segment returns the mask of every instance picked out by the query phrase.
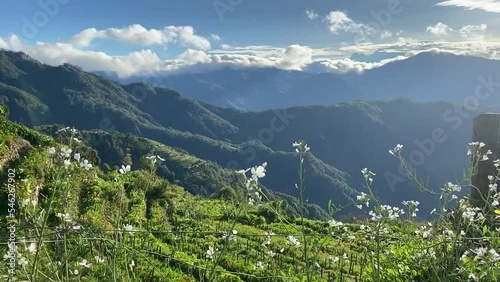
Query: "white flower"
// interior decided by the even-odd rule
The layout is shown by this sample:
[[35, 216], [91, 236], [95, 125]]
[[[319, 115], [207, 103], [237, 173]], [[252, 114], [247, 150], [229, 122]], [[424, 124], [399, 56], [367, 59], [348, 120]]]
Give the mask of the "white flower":
[[71, 217], [69, 213], [58, 213], [55, 215], [64, 221], [67, 222], [71, 222]]
[[259, 260], [255, 266], [254, 265], [254, 270], [258, 268], [263, 269], [264, 269], [264, 264], [260, 261]]
[[251, 169], [252, 177], [255, 181], [256, 180], [259, 178], [263, 178], [265, 175], [266, 170], [264, 165], [260, 166], [258, 166]]
[[232, 232], [233, 233], [229, 234], [226, 232], [224, 232], [223, 237], [223, 238], [228, 240], [229, 241], [235, 240], [234, 239], [236, 234], [238, 233], [237, 230], [232, 230]]
[[329, 259], [333, 262], [331, 263], [336, 263], [340, 260], [339, 257], [335, 256], [337, 257], [333, 257], [332, 255], [329, 255]]
[[401, 152], [403, 148], [403, 145], [399, 144], [397, 144], [395, 148], [393, 150], [389, 150], [389, 153], [394, 156], [398, 156], [396, 155]]
[[70, 160], [66, 159], [65, 161], [64, 159], [64, 163], [63, 161], [65, 168], [68, 168], [71, 164]]
[[344, 224], [340, 221], [336, 221], [333, 219], [332, 218], [329, 222], [329, 223], [331, 227], [336, 227], [341, 226]]
[[18, 264], [24, 268], [28, 263], [27, 259], [23, 257], [22, 257], [18, 260]]
[[27, 206], [30, 202], [30, 200], [28, 197], [27, 199], [23, 199], [21, 203], [22, 208], [23, 207]]
[[37, 244], [35, 242], [31, 242], [29, 246], [27, 248], [28, 252], [32, 254], [34, 254], [37, 250]]
[[103, 258], [99, 256], [95, 256], [94, 259], [97, 263], [103, 263], [104, 262], [104, 258]]
[[264, 241], [262, 245], [267, 246], [265, 245], [270, 245], [271, 243], [271, 236], [272, 236], [276, 235], [272, 232], [266, 232], [265, 235], [266, 236]]
[[62, 149], [61, 147], [61, 152], [60, 154], [62, 157], [69, 158], [72, 152], [72, 149], [68, 149], [64, 147]]
[[288, 242], [289, 244], [294, 246], [298, 248], [298, 246], [299, 248], [301, 244], [298, 239], [297, 240], [294, 236], [290, 235], [289, 238], [289, 242]]
[[128, 224], [124, 226], [124, 228], [126, 232], [134, 233], [135, 231], [132, 225]]
[[88, 169], [92, 168], [92, 164], [90, 164], [88, 160], [84, 159], [83, 162], [80, 163], [80, 166], [86, 170], [90, 170]]
[[73, 138], [74, 141], [78, 143], [79, 143], [83, 142], [77, 138]]
[[76, 161], [80, 161], [81, 156], [80, 153], [75, 153], [73, 157]]
[[213, 248], [213, 246], [209, 246], [209, 247], [206, 253], [206, 257], [213, 260], [215, 255], [215, 254], [218, 250]]
[[133, 259], [129, 265], [130, 269], [134, 269], [132, 268], [135, 267], [135, 262]]
[[56, 150], [54, 147], [52, 147], [48, 149], [48, 152], [51, 154], [55, 154]]
[[361, 170], [361, 172], [366, 180], [369, 180], [371, 177], [376, 175], [376, 174], [370, 171], [366, 168], [365, 168]]
[[85, 259], [83, 259], [82, 262], [79, 263], [79, 265], [87, 268], [90, 268], [92, 264]]
[[124, 166], [123, 164], [119, 170], [120, 173], [123, 174], [124, 174], [131, 171], [131, 169], [130, 165]]

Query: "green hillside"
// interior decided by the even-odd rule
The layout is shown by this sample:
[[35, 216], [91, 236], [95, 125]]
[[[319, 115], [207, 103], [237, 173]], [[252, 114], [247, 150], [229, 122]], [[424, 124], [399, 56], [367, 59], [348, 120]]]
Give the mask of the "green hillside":
[[[9, 248], [4, 243], [0, 246], [7, 263], [0, 265], [0, 276], [5, 277], [15, 274], [19, 281], [232, 281], [461, 281], [469, 279], [477, 281], [498, 281], [500, 268], [498, 233], [491, 225], [500, 211], [483, 213], [471, 207], [466, 199], [462, 199], [456, 211], [464, 216], [449, 221], [444, 214], [432, 223], [414, 221], [412, 214], [418, 212], [418, 203], [410, 201], [401, 208], [383, 205], [372, 193], [369, 182], [356, 202], [362, 205], [364, 215], [369, 209], [371, 219], [359, 219], [354, 223], [343, 223], [337, 220], [316, 221], [305, 219], [300, 211], [304, 202], [299, 200], [299, 215], [287, 215], [280, 203], [267, 199], [265, 191], [260, 191], [259, 181], [274, 173], [269, 166], [255, 167], [248, 184], [241, 190], [232, 185], [220, 190], [220, 197], [208, 198], [193, 195], [180, 186], [158, 176], [156, 170], [167, 169], [176, 176], [177, 166], [194, 166], [203, 163], [217, 170], [217, 166], [156, 142], [120, 134], [105, 135], [102, 152], [111, 144], [118, 146], [140, 142], [143, 146], [130, 146], [141, 152], [159, 153], [165, 161], [152, 154], [157, 162], [144, 158], [140, 167], [101, 170], [97, 164], [107, 158], [73, 137], [69, 138], [61, 131], [56, 139], [5, 119], [7, 109], [0, 105], [0, 199], [1, 224], [6, 227], [0, 233], [3, 242], [16, 243], [17, 248]], [[306, 164], [312, 161], [304, 143], [298, 143], [296, 159]], [[450, 187], [443, 192], [445, 209], [457, 189]], [[123, 162], [136, 162], [135, 152], [124, 150]], [[180, 182], [199, 183], [197, 178], [185, 174], [179, 177]], [[81, 139], [92, 140], [97, 134], [89, 132], [78, 135]], [[300, 195], [307, 180], [303, 178], [298, 184]], [[364, 177], [378, 179], [369, 171], [363, 171]], [[120, 154], [117, 148], [108, 154]], [[500, 194], [491, 194], [492, 199], [499, 198]], [[481, 154], [472, 147], [476, 158]], [[332, 205], [331, 216], [338, 210]], [[304, 176], [302, 165], [298, 174]], [[258, 200], [250, 205], [249, 198]], [[246, 179], [240, 174], [240, 182]], [[108, 158], [116, 159], [122, 154]]]

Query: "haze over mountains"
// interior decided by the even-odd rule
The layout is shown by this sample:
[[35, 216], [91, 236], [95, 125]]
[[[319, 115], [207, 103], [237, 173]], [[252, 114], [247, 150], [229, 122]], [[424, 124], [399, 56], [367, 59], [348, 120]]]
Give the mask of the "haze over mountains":
[[[56, 67], [41, 64], [22, 53], [0, 51], [0, 100], [8, 105], [11, 110], [10, 118], [30, 126], [61, 124], [89, 131], [84, 134], [88, 140], [103, 140], [94, 135], [104, 131], [118, 131], [125, 135], [114, 135], [99, 142], [91, 142], [102, 157], [102, 161], [111, 165], [120, 165], [125, 143], [132, 151], [135, 164], [144, 153], [151, 151], [176, 156], [162, 170], [165, 177], [173, 181], [181, 181], [188, 191], [208, 195], [217, 192], [221, 185], [235, 184], [235, 170], [268, 162], [268, 172], [263, 184], [270, 189], [291, 195], [296, 195], [295, 183], [298, 161], [291, 144], [298, 139], [306, 140], [312, 149], [308, 157], [306, 171], [306, 196], [309, 201], [325, 208], [329, 199], [344, 205], [364, 189], [360, 170], [366, 166], [376, 173], [374, 189], [384, 202], [395, 205], [404, 200], [414, 199], [422, 201], [422, 211], [429, 211], [437, 205], [434, 195], [419, 192], [411, 181], [405, 180], [398, 171], [398, 161], [387, 152], [399, 143], [405, 145], [405, 153], [422, 177], [429, 178], [429, 188], [437, 190], [445, 183], [460, 176], [467, 163], [466, 149], [472, 132], [471, 120], [488, 105], [493, 107], [499, 96], [492, 91], [489, 98], [481, 100], [480, 109], [473, 109], [452, 103], [473, 92], [478, 83], [472, 79], [466, 80], [465, 76], [491, 75], [498, 78], [498, 62], [458, 56], [422, 54], [409, 61], [394, 63], [403, 65], [396, 68], [391, 64], [360, 76], [344, 76], [279, 71], [274, 69], [258, 69], [243, 71], [226, 70], [217, 73], [197, 75], [205, 80], [192, 80], [188, 75], [167, 78], [179, 84], [174, 86], [179, 92], [142, 83], [121, 84], [84, 71], [79, 68], [68, 64]], [[237, 88], [244, 90], [236, 100], [253, 102], [245, 109], [278, 107], [278, 101], [287, 101], [290, 106], [310, 102], [307, 97], [323, 105], [297, 106], [279, 110], [266, 110], [259, 112], [246, 112], [209, 105], [207, 97], [217, 92], [214, 88], [207, 87], [206, 83], [219, 85], [223, 83], [223, 96], [228, 97]], [[431, 86], [422, 78], [433, 74], [423, 67], [434, 60], [454, 60], [468, 64], [448, 66], [440, 63], [433, 75], [448, 79], [446, 84], [457, 90], [444, 93], [444, 86]], [[418, 97], [385, 101], [351, 101], [355, 99], [368, 99], [367, 90], [378, 86], [380, 96], [383, 88], [389, 93], [384, 100], [400, 96], [395, 93], [415, 93], [420, 87], [423, 93]], [[421, 64], [421, 71], [409, 73], [407, 78], [396, 69], [404, 69], [404, 64]], [[141, 148], [140, 136], [158, 142], [168, 147], [148, 146]], [[327, 105], [338, 101], [330, 94], [343, 90], [347, 103]], [[390, 73], [399, 81], [406, 81], [413, 86], [405, 90], [402, 82], [391, 86], [393, 77], [381, 72]], [[210, 100], [221, 107], [234, 105], [223, 99]], [[280, 85], [291, 85], [289, 92], [274, 92]], [[450, 101], [430, 102], [415, 102], [411, 100], [436, 100], [448, 97]], [[195, 91], [202, 102], [183, 96]], [[196, 175], [186, 176], [182, 171], [191, 171], [196, 166]], [[371, 78], [371, 84], [359, 82], [362, 77]], [[196, 158], [205, 164], [194, 165]], [[436, 85], [442, 82], [435, 79]]]
[[[271, 68], [224, 69], [210, 72], [177, 74], [157, 74], [145, 76], [135, 76], [120, 80], [126, 83], [142, 81], [156, 85], [175, 89], [186, 96], [221, 107], [230, 107], [243, 110], [261, 110], [303, 105], [331, 104], [359, 100], [389, 100], [403, 97], [407, 97], [414, 101], [431, 101], [442, 100], [462, 103], [469, 96], [474, 96], [479, 85], [483, 85], [484, 89], [480, 89], [480, 93], [486, 93], [500, 85], [500, 61], [468, 56], [463, 56], [446, 53], [424, 52], [404, 60], [395, 61], [359, 74], [351, 72], [346, 74], [316, 73], [309, 71], [289, 71]], [[488, 105], [500, 105], [500, 95], [488, 98]], [[116, 75], [100, 73], [114, 79], [118, 79]]]

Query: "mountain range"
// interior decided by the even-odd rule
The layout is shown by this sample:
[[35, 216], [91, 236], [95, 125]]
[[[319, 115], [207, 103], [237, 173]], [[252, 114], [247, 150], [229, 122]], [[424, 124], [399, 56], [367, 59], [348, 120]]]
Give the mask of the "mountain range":
[[[175, 89], [184, 95], [220, 107], [228, 107], [243, 110], [262, 110], [305, 105], [316, 105], [331, 104], [361, 100], [389, 100], [408, 96], [414, 101], [433, 101], [442, 100], [462, 103], [467, 97], [475, 95], [479, 84], [488, 89], [500, 86], [500, 61], [448, 53], [423, 52], [407, 59], [396, 61], [359, 73], [350, 72], [345, 74], [317, 73], [310, 71], [289, 71], [272, 68], [255, 68], [237, 69], [227, 68], [211, 72], [197, 73], [139, 75], [121, 79], [113, 73], [98, 73], [125, 83], [141, 81], [155, 85]], [[496, 106], [500, 105], [500, 95], [490, 98], [488, 102]]]
[[[116, 168], [121, 165], [128, 149], [132, 155], [132, 167], [138, 167], [141, 156], [150, 153], [158, 153], [170, 159], [160, 171], [166, 179], [179, 182], [190, 192], [208, 196], [227, 186], [240, 185], [235, 171], [268, 162], [267, 173], [262, 185], [284, 197], [297, 196], [297, 175], [289, 172], [298, 170], [299, 162], [291, 143], [304, 139], [312, 149], [306, 158], [306, 185], [305, 196], [309, 202], [326, 209], [329, 198], [336, 204], [349, 204], [361, 192], [367, 192], [361, 172], [365, 166], [376, 173], [373, 188], [385, 203], [398, 205], [404, 200], [420, 200], [423, 211], [430, 211], [438, 200], [434, 195], [422, 193], [398, 171], [399, 162], [387, 152], [399, 143], [405, 145], [405, 154], [420, 176], [428, 180], [429, 188], [438, 191], [446, 181], [455, 181], [467, 164], [466, 148], [472, 133], [472, 118], [483, 111], [494, 109], [498, 96], [491, 95], [487, 101], [488, 109], [482, 104], [472, 109], [455, 103], [472, 88], [477, 75], [464, 79], [483, 64], [488, 66], [479, 75], [498, 77], [495, 68], [499, 69], [496, 61], [448, 55], [422, 54], [406, 62], [398, 62], [363, 74], [346, 76], [279, 71], [274, 69], [236, 71], [228, 70], [202, 75], [184, 75], [167, 78], [176, 82], [166, 88], [141, 82], [119, 82], [85, 71], [73, 65], [50, 66], [42, 64], [22, 53], [0, 51], [0, 100], [10, 108], [10, 119], [55, 135], [56, 129], [66, 125], [81, 130], [81, 138], [98, 152], [102, 163]], [[458, 65], [437, 64], [442, 70], [455, 71], [455, 74], [438, 71], [425, 71], [424, 66], [435, 60], [454, 60], [470, 63], [469, 68], [458, 69]], [[449, 92], [440, 93], [445, 88], [422, 83], [423, 77], [433, 73], [448, 81], [433, 80], [448, 85], [452, 76], [458, 85], [452, 85]], [[422, 69], [404, 78], [393, 64], [421, 64]], [[394, 98], [419, 91], [412, 99]], [[358, 83], [362, 77], [371, 77], [371, 82]], [[403, 80], [411, 84], [405, 93]], [[379, 94], [368, 94], [369, 89], [377, 90]], [[427, 102], [447, 97], [447, 101]], [[396, 77], [382, 75], [383, 70]], [[244, 101], [239, 106], [233, 101]], [[392, 85], [393, 78], [400, 82]], [[344, 93], [332, 97], [331, 93]], [[231, 92], [239, 87], [241, 92]], [[308, 105], [312, 101], [320, 105]]]

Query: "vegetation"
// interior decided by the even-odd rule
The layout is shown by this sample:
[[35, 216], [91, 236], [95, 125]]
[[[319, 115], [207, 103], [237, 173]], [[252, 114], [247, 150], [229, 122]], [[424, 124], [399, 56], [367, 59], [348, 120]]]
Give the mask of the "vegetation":
[[[146, 146], [157, 146], [158, 151], [144, 156], [142, 166], [136, 167], [132, 150], [124, 150], [122, 165], [104, 171], [97, 166], [100, 158], [82, 142], [80, 133], [70, 128], [61, 130], [57, 140], [0, 117], [0, 169], [2, 226], [16, 226], [16, 230], [2, 227], [2, 241], [7, 242], [14, 236], [17, 248], [1, 245], [6, 262], [0, 266], [0, 275], [7, 278], [15, 265], [16, 278], [26, 281], [378, 281], [498, 281], [500, 264], [498, 219], [500, 194], [497, 189], [500, 172], [492, 177], [487, 210], [471, 207], [466, 197], [460, 199], [456, 196], [460, 189], [470, 186], [470, 179], [478, 160], [488, 161], [480, 143], [471, 143], [472, 165], [467, 178], [459, 184], [446, 183], [441, 192], [442, 205], [435, 213], [439, 216], [431, 222], [418, 222], [419, 202], [408, 199], [401, 208], [384, 205], [373, 192], [372, 185], [378, 176], [366, 168], [361, 171], [366, 187], [350, 202], [369, 218], [351, 223], [343, 223], [337, 219], [337, 212], [343, 208], [333, 198], [329, 205], [330, 220], [305, 219], [304, 193], [308, 188], [308, 180], [304, 172], [311, 153], [305, 141], [294, 143], [296, 162], [299, 168], [297, 177], [290, 176], [296, 182], [299, 214], [292, 216], [283, 211], [281, 201], [271, 201], [259, 183], [273, 172], [267, 162], [238, 172], [243, 186], [241, 190], [229, 185], [219, 190], [220, 199], [193, 195], [180, 186], [158, 176], [157, 171], [164, 165], [169, 171], [176, 158], [189, 158], [185, 162], [197, 162], [195, 158], [144, 139]], [[406, 168], [402, 145], [398, 146], [391, 152]], [[410, 170], [406, 170], [419, 183], [424, 183]]]
[[[156, 87], [143, 83], [123, 85], [87, 72], [68, 64], [56, 67], [44, 65], [21, 53], [0, 51], [0, 100], [10, 107], [10, 119], [31, 127], [57, 124], [91, 132], [94, 142], [87, 143], [98, 152], [104, 163], [119, 165], [126, 149], [131, 149], [134, 169], [138, 168], [144, 150], [139, 147], [142, 141], [123, 146], [98, 145], [100, 138], [107, 140], [128, 138], [121, 135], [106, 138], [104, 132], [119, 132], [125, 135], [146, 138], [168, 146], [205, 162], [217, 182], [194, 180], [193, 184], [182, 183], [187, 177], [175, 172], [176, 178], [188, 191], [209, 195], [222, 186], [217, 183], [233, 183], [233, 175], [226, 180], [227, 173], [215, 168], [214, 164], [231, 171], [253, 166], [266, 161], [273, 172], [260, 183], [269, 189], [282, 194], [295, 194], [294, 181], [288, 174], [299, 169], [294, 154], [290, 152], [290, 140], [305, 139], [316, 150], [306, 156], [305, 171], [308, 187], [304, 192], [304, 198], [326, 210], [328, 199], [336, 199], [344, 204], [349, 203], [362, 188], [359, 184], [364, 180], [358, 173], [362, 163], [378, 172], [383, 180], [374, 183], [374, 193], [389, 204], [396, 205], [410, 197], [421, 202], [421, 210], [428, 214], [440, 201], [435, 195], [419, 193], [416, 185], [406, 180], [393, 159], [385, 153], [395, 142], [404, 143], [409, 153], [416, 153], [423, 157], [423, 162], [410, 163], [420, 174], [429, 178], [428, 186], [436, 189], [445, 181], [459, 177], [456, 172], [464, 170], [467, 157], [456, 153], [470, 137], [473, 112], [468, 107], [459, 116], [455, 105], [446, 102], [416, 103], [403, 99], [387, 102], [357, 102], [326, 106], [296, 107], [277, 111], [245, 112], [214, 107], [182, 96], [174, 90]], [[428, 145], [429, 138], [433, 138], [435, 129], [441, 129], [446, 141]], [[173, 166], [169, 165], [170, 173], [161, 168], [157, 171], [169, 180], [173, 180]], [[350, 207], [340, 212], [346, 215], [358, 212]], [[443, 113], [452, 113], [443, 119]], [[222, 172], [219, 177], [214, 171]], [[46, 133], [54, 134], [54, 130]]]

